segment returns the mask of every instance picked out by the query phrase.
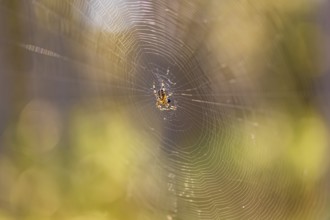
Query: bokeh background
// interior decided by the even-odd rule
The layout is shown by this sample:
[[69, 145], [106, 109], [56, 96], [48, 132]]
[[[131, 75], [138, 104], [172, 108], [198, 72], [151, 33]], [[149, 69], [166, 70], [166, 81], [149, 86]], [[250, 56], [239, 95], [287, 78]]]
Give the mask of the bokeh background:
[[[323, 220], [330, 219], [329, 123], [330, 117], [330, 61], [330, 3], [326, 0], [172, 0], [0, 0], [0, 220], [149, 220], [270, 219]], [[177, 111], [159, 111], [155, 105], [156, 100], [152, 90], [153, 83], [158, 90], [162, 81], [166, 89], [173, 94], [171, 103], [177, 107]]]

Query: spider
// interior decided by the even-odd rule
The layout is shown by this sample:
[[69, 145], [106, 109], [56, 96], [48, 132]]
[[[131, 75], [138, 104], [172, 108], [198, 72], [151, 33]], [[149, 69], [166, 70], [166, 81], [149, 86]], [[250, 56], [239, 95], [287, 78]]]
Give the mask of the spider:
[[160, 110], [162, 111], [167, 110], [176, 110], [176, 106], [169, 104], [171, 103], [171, 99], [170, 98], [172, 95], [172, 93], [167, 93], [166, 91], [164, 82], [162, 80], [161, 87], [157, 92], [156, 87], [154, 82], [153, 85], [153, 91], [156, 98], [156, 107]]

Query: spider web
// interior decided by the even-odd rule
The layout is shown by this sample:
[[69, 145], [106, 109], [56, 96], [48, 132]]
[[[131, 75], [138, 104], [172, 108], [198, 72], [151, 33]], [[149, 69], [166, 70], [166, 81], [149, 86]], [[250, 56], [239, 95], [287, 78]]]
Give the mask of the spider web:
[[[281, 148], [284, 155], [290, 150], [281, 147], [286, 140], [276, 120], [287, 122], [290, 109], [283, 109], [284, 104], [303, 99], [317, 100], [309, 95], [315, 91], [293, 86], [290, 80], [277, 73], [279, 66], [289, 73], [287, 65], [283, 60], [273, 60], [270, 51], [280, 54], [277, 37], [265, 37], [266, 42], [261, 41], [259, 50], [253, 54], [244, 43], [229, 39], [233, 36], [244, 35], [244, 27], [240, 29], [239, 24], [244, 17], [245, 9], [257, 13], [260, 8], [236, 1], [164, 1], [102, 0], [68, 1], [57, 0], [47, 1], [35, 0], [21, 3], [22, 13], [16, 16], [23, 21], [24, 39], [0, 38], [3, 44], [16, 46], [24, 50], [33, 65], [28, 68], [32, 82], [42, 82], [43, 86], [30, 93], [39, 96], [46, 92], [46, 96], [67, 106], [77, 102], [88, 102], [90, 97], [105, 105], [111, 99], [113, 112], [124, 109], [130, 113], [130, 119], [140, 132], [148, 134], [151, 138], [148, 142], [142, 138], [136, 144], [137, 154], [150, 154], [154, 159], [136, 169], [129, 187], [133, 194], [128, 198], [133, 198], [145, 208], [156, 214], [153, 219], [261, 219], [325, 219], [329, 204], [326, 178], [320, 178], [311, 184], [294, 176], [283, 157], [271, 157]], [[159, 111], [155, 105], [156, 100], [152, 90], [153, 82], [158, 89], [163, 80], [168, 92], [173, 93], [173, 103], [178, 109], [174, 111]], [[155, 171], [147, 174], [156, 186], [154, 199], [146, 199], [143, 194], [150, 193], [147, 188], [138, 190], [134, 188], [134, 181], [147, 175], [143, 172], [143, 166], [155, 167]], [[257, 32], [269, 24], [263, 23], [265, 18], [260, 12], [252, 18]], [[13, 10], [1, 1], [1, 10], [12, 15]], [[229, 16], [232, 12], [225, 9], [229, 5], [238, 16]], [[303, 176], [307, 168], [301, 170], [299, 175]], [[301, 84], [305, 85], [307, 80], [303, 79]], [[270, 30], [270, 36], [277, 35]]]

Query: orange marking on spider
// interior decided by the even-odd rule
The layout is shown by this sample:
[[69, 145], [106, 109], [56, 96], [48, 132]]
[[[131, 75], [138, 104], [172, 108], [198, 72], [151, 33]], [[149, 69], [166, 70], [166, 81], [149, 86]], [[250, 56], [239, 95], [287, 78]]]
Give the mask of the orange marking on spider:
[[154, 82], [153, 85], [153, 91], [156, 98], [156, 106], [159, 110], [163, 111], [170, 110], [175, 110], [177, 109], [176, 106], [173, 105], [172, 106], [170, 97], [172, 96], [172, 93], [167, 93], [164, 82], [162, 80], [161, 87], [159, 90], [156, 90], [156, 87]]

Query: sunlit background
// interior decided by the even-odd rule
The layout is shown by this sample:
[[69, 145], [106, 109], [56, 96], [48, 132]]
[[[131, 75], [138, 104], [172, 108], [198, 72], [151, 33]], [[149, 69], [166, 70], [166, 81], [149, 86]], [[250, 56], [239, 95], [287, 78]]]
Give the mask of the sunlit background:
[[[330, 2], [324, 0], [115, 0], [0, 0], [0, 220], [167, 220], [259, 219], [330, 220], [329, 120], [330, 115]], [[177, 110], [161, 111], [157, 108], [153, 85], [157, 92], [163, 84]]]

